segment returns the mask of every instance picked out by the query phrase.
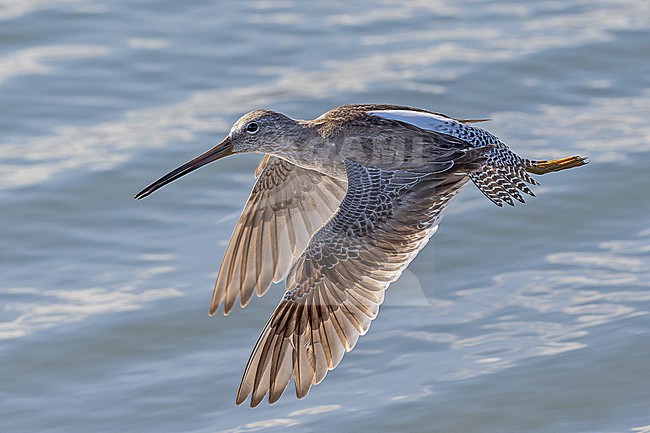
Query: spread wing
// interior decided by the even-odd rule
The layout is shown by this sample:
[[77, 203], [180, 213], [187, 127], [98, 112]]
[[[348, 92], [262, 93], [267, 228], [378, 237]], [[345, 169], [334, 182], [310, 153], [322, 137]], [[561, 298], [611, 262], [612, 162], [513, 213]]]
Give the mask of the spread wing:
[[514, 200], [524, 203], [523, 193], [534, 196], [534, 194], [527, 184], [536, 185], [537, 183], [527, 172], [533, 161], [519, 156], [510, 150], [508, 146], [495, 136], [487, 131], [469, 124], [477, 122], [472, 120], [458, 120], [436, 113], [403, 109], [394, 109], [369, 111], [369, 114], [389, 120], [407, 123], [424, 130], [446, 135], [462, 140], [472, 147], [479, 147], [492, 146], [487, 159], [481, 170], [471, 174], [470, 179], [495, 205], [502, 206], [504, 202], [514, 207]]
[[408, 107], [390, 106], [367, 106], [368, 114], [385, 119], [409, 124], [421, 129], [457, 138], [474, 147], [484, 147], [489, 146], [493, 148], [486, 154], [487, 158], [480, 170], [470, 174], [470, 178], [483, 194], [499, 207], [504, 203], [514, 206], [515, 200], [524, 203], [523, 193], [534, 197], [533, 192], [528, 185], [535, 185], [539, 184], [529, 174], [539, 175], [581, 166], [588, 163], [588, 158], [580, 156], [573, 156], [551, 160], [533, 160], [519, 156], [497, 137], [485, 130], [469, 124], [479, 122], [484, 120], [457, 120], [441, 114], [419, 109], [415, 110]]
[[242, 213], [238, 220], [225, 252], [218, 274], [209, 311], [212, 316], [223, 302], [225, 314], [229, 314], [239, 296], [241, 307], [246, 306], [255, 290], [260, 297], [267, 291], [272, 282], [279, 282], [285, 277], [294, 259], [307, 245], [312, 234], [328, 219], [334, 214], [346, 191], [345, 183], [311, 170], [301, 168], [281, 159], [266, 155], [260, 163], [255, 173], [258, 178]]
[[369, 168], [346, 159], [345, 163], [348, 179], [348, 190], [335, 216], [314, 234], [308, 246], [298, 259], [287, 277], [287, 291], [259, 337], [245, 370], [236, 401], [239, 405], [251, 394], [250, 406], [257, 406], [267, 393], [270, 404], [277, 401], [293, 376], [297, 397], [304, 398], [312, 385], [321, 382], [328, 371], [336, 367], [345, 353], [353, 348], [359, 336], [364, 334], [377, 314], [386, 289], [392, 281], [396, 280], [436, 230], [444, 210], [463, 185], [469, 180], [467, 174], [477, 169], [486, 160], [483, 156], [487, 149], [449, 150], [437, 159], [434, 171], [391, 171]]

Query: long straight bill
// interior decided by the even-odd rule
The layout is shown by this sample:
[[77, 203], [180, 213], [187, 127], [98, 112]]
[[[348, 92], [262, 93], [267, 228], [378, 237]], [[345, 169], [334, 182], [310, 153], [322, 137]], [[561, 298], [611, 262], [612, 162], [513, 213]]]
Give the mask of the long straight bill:
[[230, 138], [226, 137], [224, 140], [206, 152], [179, 167], [165, 175], [148, 186], [133, 197], [138, 200], [146, 197], [167, 184], [207, 164], [232, 154], [232, 144]]

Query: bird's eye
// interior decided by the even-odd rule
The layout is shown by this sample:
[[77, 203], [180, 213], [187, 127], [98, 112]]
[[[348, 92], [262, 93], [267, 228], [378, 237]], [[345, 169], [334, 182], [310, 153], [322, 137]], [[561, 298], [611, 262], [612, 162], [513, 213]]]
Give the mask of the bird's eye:
[[251, 135], [257, 133], [259, 129], [259, 127], [258, 123], [254, 122], [249, 122], [245, 127], [246, 132]]

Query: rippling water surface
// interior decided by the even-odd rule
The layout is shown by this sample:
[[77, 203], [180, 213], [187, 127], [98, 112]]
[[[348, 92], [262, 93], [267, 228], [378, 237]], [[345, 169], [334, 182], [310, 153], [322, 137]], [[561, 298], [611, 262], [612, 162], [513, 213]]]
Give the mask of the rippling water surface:
[[[650, 4], [645, 0], [505, 2], [400, 1], [364, 2], [234, 1], [212, 2], [70, 0], [0, 1], [0, 432], [249, 432], [253, 431], [498, 432], [650, 432], [650, 69]], [[296, 401], [290, 389], [278, 404], [251, 409], [233, 405], [240, 375], [260, 330], [282, 293], [282, 285], [226, 318], [206, 316], [210, 292], [226, 242], [253, 182], [252, 171], [259, 157], [243, 156], [212, 165], [138, 203], [131, 196], [155, 178], [213, 145], [242, 113], [261, 106], [309, 119], [341, 103], [386, 102], [424, 107], [462, 118], [491, 118], [488, 128], [523, 155], [540, 158], [587, 154], [593, 162], [584, 168], [543, 177], [535, 199], [513, 209], [498, 209], [470, 186], [452, 208], [438, 233], [390, 291], [377, 321], [337, 369], [304, 400]]]

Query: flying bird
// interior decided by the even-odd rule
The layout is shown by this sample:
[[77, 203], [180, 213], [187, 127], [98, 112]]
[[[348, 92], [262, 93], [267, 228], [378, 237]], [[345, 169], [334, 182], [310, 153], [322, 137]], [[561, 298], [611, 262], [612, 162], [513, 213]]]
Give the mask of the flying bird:
[[256, 182], [230, 239], [218, 274], [208, 314], [213, 315], [221, 305], [226, 316], [238, 301], [241, 307], [246, 306], [254, 293], [261, 297], [273, 283], [286, 279], [286, 292], [264, 328], [247, 363], [235, 401], [240, 404], [250, 396], [250, 406], [257, 406], [267, 394], [269, 403], [277, 402], [292, 378], [298, 399], [306, 396], [312, 385], [320, 383], [365, 332], [377, 315], [386, 291], [434, 234], [446, 208], [469, 181], [497, 206], [524, 201], [524, 194], [534, 196], [529, 186], [538, 184], [531, 176], [585, 165], [589, 160], [581, 155], [551, 160], [534, 160], [518, 156], [496, 136], [474, 125], [481, 120], [460, 120], [427, 110], [395, 105], [361, 104], [339, 106], [312, 120], [295, 120], [271, 110], [253, 110], [240, 118], [221, 143], [152, 183], [134, 197], [139, 200], [174, 180], [224, 156], [241, 153], [265, 154], [255, 171]]

